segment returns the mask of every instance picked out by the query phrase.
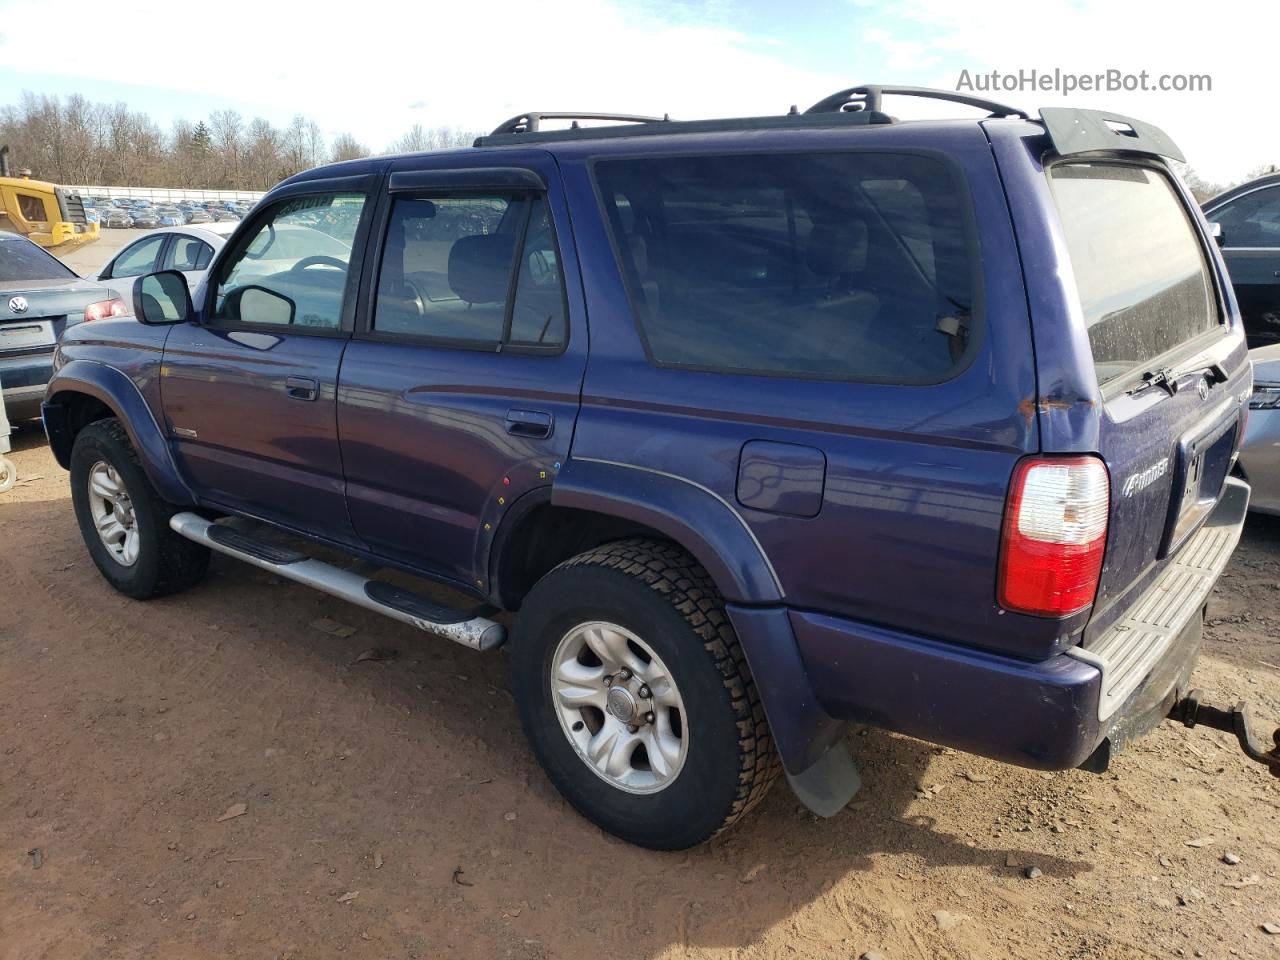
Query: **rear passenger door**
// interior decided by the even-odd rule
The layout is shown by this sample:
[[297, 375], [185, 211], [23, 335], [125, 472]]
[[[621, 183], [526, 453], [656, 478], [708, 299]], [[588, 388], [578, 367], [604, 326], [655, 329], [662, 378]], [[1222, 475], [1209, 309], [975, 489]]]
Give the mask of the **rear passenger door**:
[[577, 412], [586, 352], [586, 329], [576, 265], [564, 254], [573, 248], [556, 169], [545, 154], [515, 152], [501, 156], [502, 166], [446, 167], [447, 157], [401, 161], [392, 168], [382, 203], [356, 331], [344, 357], [338, 387], [338, 422], [350, 516], [357, 534], [378, 555], [482, 590], [488, 588], [487, 554], [504, 518], [520, 498], [548, 486], [569, 448]]
[[113, 295], [132, 307], [132, 288], [136, 278], [159, 270], [164, 247], [169, 235], [161, 234], [143, 238], [128, 246], [103, 268], [97, 279], [111, 289]]

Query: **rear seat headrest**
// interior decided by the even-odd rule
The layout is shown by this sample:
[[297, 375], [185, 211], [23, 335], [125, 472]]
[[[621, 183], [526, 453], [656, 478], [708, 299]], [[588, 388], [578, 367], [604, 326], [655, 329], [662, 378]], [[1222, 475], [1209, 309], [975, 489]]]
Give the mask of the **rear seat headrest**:
[[514, 249], [514, 236], [509, 234], [469, 235], [456, 241], [450, 250], [448, 268], [449, 287], [460, 299], [473, 304], [496, 303], [504, 301], [507, 295]]
[[820, 223], [813, 226], [808, 239], [806, 258], [809, 269], [819, 276], [836, 277], [861, 271], [866, 265], [868, 246], [868, 230], [865, 220], [852, 218], [834, 223]]

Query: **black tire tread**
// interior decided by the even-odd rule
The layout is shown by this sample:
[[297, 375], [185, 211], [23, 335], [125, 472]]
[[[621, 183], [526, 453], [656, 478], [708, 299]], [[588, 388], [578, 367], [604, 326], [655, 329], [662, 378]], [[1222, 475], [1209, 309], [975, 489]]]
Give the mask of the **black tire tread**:
[[146, 498], [158, 522], [157, 540], [159, 546], [158, 571], [155, 585], [143, 595], [134, 599], [148, 599], [172, 594], [188, 589], [201, 581], [207, 572], [210, 556], [209, 549], [180, 536], [168, 527], [169, 519], [183, 509], [166, 502], [152, 486], [125, 428], [120, 419], [112, 417], [95, 421], [84, 428], [76, 439], [90, 432], [98, 432], [138, 469], [144, 489], [130, 492], [131, 499]]
[[712, 836], [720, 835], [759, 804], [781, 771], [781, 761], [773, 742], [759, 694], [741, 646], [711, 576], [691, 555], [672, 542], [641, 538], [610, 542], [564, 561], [553, 572], [585, 566], [605, 567], [635, 579], [660, 595], [681, 614], [698, 637], [717, 668], [730, 695], [738, 731], [740, 764], [737, 793], [727, 816]]

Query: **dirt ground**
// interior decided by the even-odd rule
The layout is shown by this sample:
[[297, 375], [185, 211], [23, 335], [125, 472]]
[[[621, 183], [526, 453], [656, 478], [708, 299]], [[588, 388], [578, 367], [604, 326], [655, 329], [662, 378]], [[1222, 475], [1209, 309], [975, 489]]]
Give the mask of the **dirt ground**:
[[[868, 951], [885, 958], [1280, 958], [1280, 940], [1261, 926], [1280, 923], [1280, 785], [1220, 734], [1164, 726], [1102, 775], [1023, 771], [873, 730], [851, 735], [866, 783], [851, 809], [825, 822], [806, 814], [781, 782], [752, 816], [713, 844], [678, 855], [642, 851], [607, 837], [571, 811], [542, 776], [520, 735], [501, 655], [476, 654], [217, 556], [207, 582], [185, 594], [142, 606], [113, 593], [90, 564], [72, 518], [66, 477], [30, 426], [14, 438], [21, 485], [0, 499], [0, 958], [14, 958], [423, 958], [858, 958]], [[1215, 597], [1197, 681], [1216, 699], [1245, 696], [1274, 724], [1280, 716], [1280, 521], [1251, 519], [1243, 545]], [[371, 647], [395, 647], [396, 660], [355, 662]], [[356, 629], [340, 638], [313, 626], [322, 617]]]

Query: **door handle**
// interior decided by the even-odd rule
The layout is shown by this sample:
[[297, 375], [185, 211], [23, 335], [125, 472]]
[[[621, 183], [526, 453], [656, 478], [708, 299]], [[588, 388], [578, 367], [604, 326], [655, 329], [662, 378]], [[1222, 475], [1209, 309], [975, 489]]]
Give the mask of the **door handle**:
[[318, 397], [318, 381], [310, 378], [291, 376], [285, 379], [285, 390], [289, 397], [300, 400], [313, 401]]
[[510, 409], [506, 417], [506, 426], [507, 432], [513, 435], [532, 438], [545, 438], [550, 437], [553, 431], [554, 421], [553, 415], [549, 412], [518, 409]]

